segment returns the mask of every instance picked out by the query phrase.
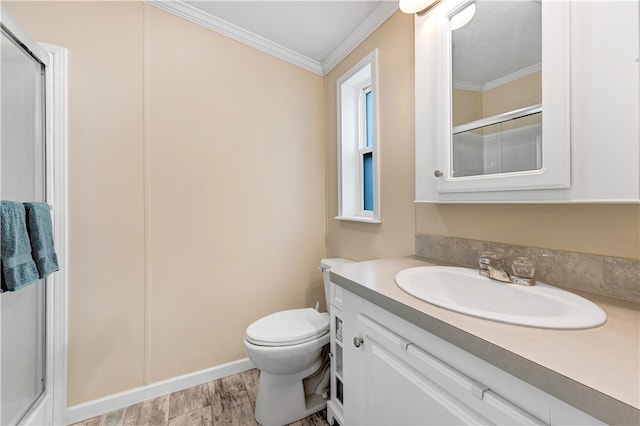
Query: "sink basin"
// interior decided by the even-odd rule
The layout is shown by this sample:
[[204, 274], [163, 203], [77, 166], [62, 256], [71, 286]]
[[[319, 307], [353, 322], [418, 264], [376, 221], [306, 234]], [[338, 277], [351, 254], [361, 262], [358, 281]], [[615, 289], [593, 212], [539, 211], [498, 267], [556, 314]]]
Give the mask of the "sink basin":
[[590, 301], [573, 293], [542, 283], [529, 287], [500, 282], [479, 275], [478, 271], [473, 269], [453, 267], [426, 266], [405, 269], [396, 274], [395, 281], [400, 288], [411, 295], [434, 305], [460, 313], [490, 320], [524, 326], [557, 329], [580, 329], [598, 326], [606, 322], [607, 316], [601, 308]]

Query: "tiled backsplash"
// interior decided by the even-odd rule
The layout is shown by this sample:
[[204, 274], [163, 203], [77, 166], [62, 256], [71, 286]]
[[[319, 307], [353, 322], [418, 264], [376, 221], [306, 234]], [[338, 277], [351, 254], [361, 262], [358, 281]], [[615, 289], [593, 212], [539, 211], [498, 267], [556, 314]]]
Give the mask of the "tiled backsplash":
[[525, 256], [533, 260], [536, 266], [535, 277], [539, 281], [568, 288], [640, 302], [640, 261], [635, 260], [528, 247], [427, 234], [416, 234], [415, 243], [417, 255], [474, 268], [478, 268], [478, 259], [483, 252], [493, 252], [498, 257], [506, 258], [510, 262], [514, 257]]

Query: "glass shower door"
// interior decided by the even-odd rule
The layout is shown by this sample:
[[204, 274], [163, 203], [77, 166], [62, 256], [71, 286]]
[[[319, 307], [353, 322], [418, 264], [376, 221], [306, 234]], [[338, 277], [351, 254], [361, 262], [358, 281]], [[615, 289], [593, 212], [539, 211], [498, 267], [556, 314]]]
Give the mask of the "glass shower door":
[[[3, 26], [1, 40], [0, 91], [1, 102], [0, 133], [0, 196], [3, 200], [24, 201], [46, 201], [45, 168], [45, 112], [44, 65], [37, 59]], [[38, 405], [45, 390], [46, 340], [45, 313], [46, 289], [44, 279], [15, 292], [0, 293], [0, 425], [10, 425], [20, 423], [27, 414]]]

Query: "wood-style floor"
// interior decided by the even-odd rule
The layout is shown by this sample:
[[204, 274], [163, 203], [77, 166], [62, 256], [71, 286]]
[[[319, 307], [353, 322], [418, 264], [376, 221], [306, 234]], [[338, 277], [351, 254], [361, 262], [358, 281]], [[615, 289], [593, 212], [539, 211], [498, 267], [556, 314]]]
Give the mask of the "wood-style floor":
[[[73, 426], [144, 426], [148, 425], [166, 426], [225, 425], [257, 425], [254, 416], [254, 412], [259, 373], [257, 368], [156, 398], [77, 423]], [[291, 424], [293, 426], [327, 426], [325, 409], [311, 416]]]

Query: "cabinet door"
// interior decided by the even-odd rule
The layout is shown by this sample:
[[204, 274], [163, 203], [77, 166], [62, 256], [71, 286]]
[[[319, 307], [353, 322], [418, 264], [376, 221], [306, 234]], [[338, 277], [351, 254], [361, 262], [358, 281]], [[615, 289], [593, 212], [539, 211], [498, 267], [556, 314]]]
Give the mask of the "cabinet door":
[[356, 386], [362, 402], [356, 405], [358, 412], [348, 418], [359, 424], [413, 424], [428, 425], [469, 424], [544, 424], [491, 392], [491, 390], [463, 375], [407, 340], [364, 315], [358, 315], [358, 333], [364, 339], [357, 352], [360, 360], [352, 366], [360, 370], [360, 381]]
[[[456, 176], [451, 155], [454, 150], [451, 131], [451, 101], [453, 96], [450, 33], [447, 29], [447, 14], [457, 6], [472, 3], [467, 0], [450, 0], [424, 15], [415, 17], [415, 142], [416, 200], [424, 202], [512, 202], [516, 203], [549, 202], [588, 202], [637, 203], [640, 198], [640, 169], [638, 159], [640, 151], [638, 117], [640, 112], [638, 67], [639, 31], [638, 21], [639, 1], [538, 1], [542, 9], [542, 90], [543, 106], [542, 169], [535, 172], [510, 172], [473, 176]], [[464, 141], [458, 147], [472, 165], [491, 168], [489, 160], [504, 155], [498, 151], [490, 155], [487, 150], [493, 146], [491, 139], [486, 142], [473, 138], [482, 145], [474, 146]]]
[[[570, 10], [568, 2], [521, 2], [518, 11], [508, 14], [522, 24], [512, 28], [492, 22], [514, 2], [477, 4], [474, 19], [463, 29], [454, 29], [453, 20], [472, 2], [468, 0], [451, 0], [415, 20], [415, 89], [416, 199], [424, 201], [522, 201], [517, 191], [541, 190], [558, 199], [564, 196], [571, 183], [570, 151]], [[514, 58], [493, 40], [510, 39], [509, 47], [529, 53], [525, 61], [506, 69], [505, 58]], [[492, 74], [483, 79], [477, 64], [481, 64]], [[488, 60], [489, 51], [494, 50], [497, 60]], [[526, 200], [538, 198], [527, 195]], [[524, 45], [517, 48], [519, 40]]]

